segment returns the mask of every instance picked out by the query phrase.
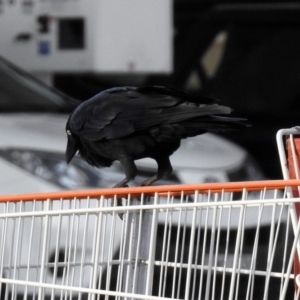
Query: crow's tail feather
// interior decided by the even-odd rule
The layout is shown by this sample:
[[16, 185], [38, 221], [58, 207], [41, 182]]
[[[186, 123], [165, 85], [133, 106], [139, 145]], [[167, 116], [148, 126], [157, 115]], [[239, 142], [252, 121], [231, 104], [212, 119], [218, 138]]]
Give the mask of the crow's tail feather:
[[197, 118], [190, 120], [181, 122], [180, 125], [184, 127], [185, 131], [184, 137], [191, 137], [208, 132], [213, 132], [217, 133], [237, 130], [249, 127], [251, 127], [251, 125], [247, 123], [247, 119], [229, 117], [217, 116], [206, 116], [208, 117]]
[[169, 124], [167, 123], [157, 127], [155, 127], [150, 130], [150, 134], [159, 142], [169, 142], [184, 138], [192, 137], [203, 134], [207, 132], [213, 132], [218, 133], [232, 131], [252, 126], [246, 122], [246, 119], [226, 117], [220, 116], [205, 116], [184, 121], [174, 124]]

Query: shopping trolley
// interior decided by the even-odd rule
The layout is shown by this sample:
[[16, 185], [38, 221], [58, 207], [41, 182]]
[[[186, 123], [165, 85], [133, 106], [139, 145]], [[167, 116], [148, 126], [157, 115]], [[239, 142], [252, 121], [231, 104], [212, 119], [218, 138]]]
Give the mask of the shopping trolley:
[[125, 188], [24, 195], [0, 196], [0, 299], [193, 299], [294, 299], [299, 299], [294, 284], [297, 279], [292, 270], [300, 232], [300, 222], [292, 220], [289, 207], [300, 199], [289, 195], [290, 189], [300, 187], [300, 180], [282, 180], [249, 182]]

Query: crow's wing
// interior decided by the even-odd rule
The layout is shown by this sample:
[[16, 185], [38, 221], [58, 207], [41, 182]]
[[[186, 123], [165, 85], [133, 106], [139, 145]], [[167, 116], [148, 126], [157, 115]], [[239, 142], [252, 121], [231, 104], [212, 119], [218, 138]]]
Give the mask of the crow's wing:
[[91, 141], [106, 139], [111, 139], [124, 137], [137, 132], [145, 131], [164, 124], [173, 124], [202, 116], [218, 114], [227, 114], [231, 112], [231, 109], [217, 104], [206, 104], [213, 103], [215, 99], [204, 98], [204, 104], [201, 104], [201, 98], [195, 98], [193, 102], [187, 100], [193, 98], [182, 92], [171, 88], [154, 87], [135, 88], [127, 87], [107, 90], [86, 101], [76, 109], [69, 119], [69, 125], [73, 133]]

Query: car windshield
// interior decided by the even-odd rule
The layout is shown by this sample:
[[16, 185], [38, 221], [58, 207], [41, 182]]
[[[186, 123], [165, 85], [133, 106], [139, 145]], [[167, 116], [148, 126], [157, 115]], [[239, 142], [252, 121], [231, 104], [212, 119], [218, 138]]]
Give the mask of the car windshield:
[[0, 58], [0, 112], [66, 112], [70, 111], [78, 104], [77, 100], [73, 99], [41, 82], [31, 75], [1, 57]]

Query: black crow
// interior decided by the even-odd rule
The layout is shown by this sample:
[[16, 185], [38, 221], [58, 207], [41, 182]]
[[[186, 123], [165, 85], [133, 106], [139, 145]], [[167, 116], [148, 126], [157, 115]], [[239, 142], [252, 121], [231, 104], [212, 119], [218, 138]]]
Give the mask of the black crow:
[[66, 126], [68, 141], [66, 152], [66, 159], [68, 164], [78, 151], [81, 157], [89, 164], [96, 167], [109, 167], [115, 161], [119, 161], [123, 167], [126, 177], [114, 187], [122, 187], [135, 178], [137, 171], [135, 160], [147, 157], [153, 158], [158, 163], [158, 170], [156, 175], [143, 182], [142, 185], [149, 185], [161, 178], [166, 178], [173, 172], [169, 157], [179, 148], [181, 139], [196, 136], [208, 132], [223, 132], [247, 126], [244, 119], [216, 116], [231, 113], [231, 108], [217, 104], [215, 99], [204, 97], [194, 97], [176, 89], [157, 86], [152, 87], [122, 87], [109, 89], [100, 93], [79, 105], [70, 116]]

